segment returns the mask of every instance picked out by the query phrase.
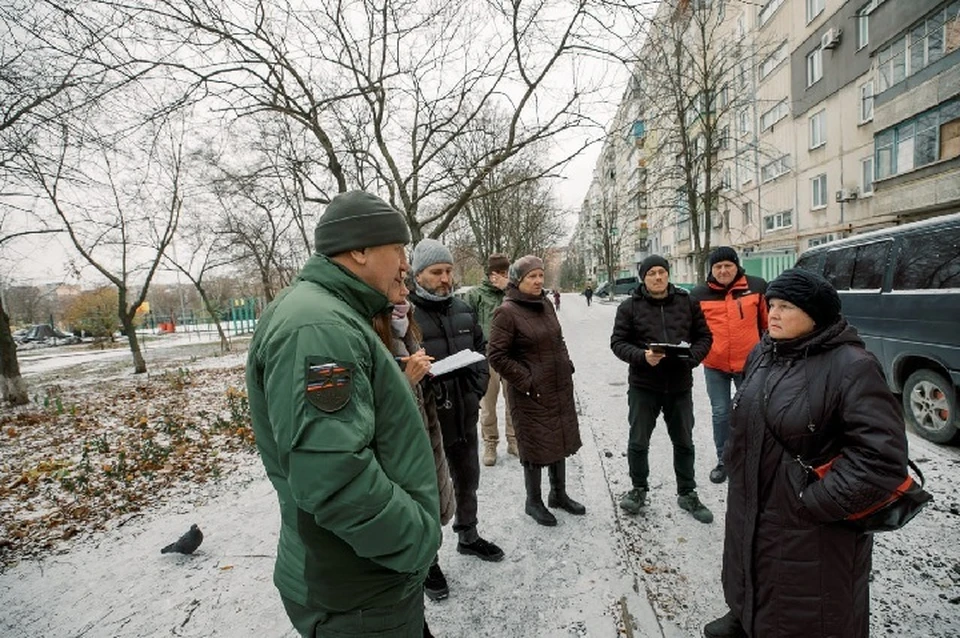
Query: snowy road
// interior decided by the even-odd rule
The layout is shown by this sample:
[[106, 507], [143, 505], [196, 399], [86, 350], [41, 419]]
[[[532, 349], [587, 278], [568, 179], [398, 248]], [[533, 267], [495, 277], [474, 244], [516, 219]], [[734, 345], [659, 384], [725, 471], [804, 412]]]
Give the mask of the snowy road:
[[[541, 528], [523, 513], [523, 483], [520, 465], [502, 449], [498, 465], [481, 469], [480, 534], [504, 547], [505, 561], [493, 565], [455, 553], [456, 538], [447, 526], [440, 561], [450, 582], [451, 598], [438, 603], [427, 601], [427, 618], [436, 636], [544, 637], [575, 636], [697, 637], [704, 622], [725, 611], [719, 581], [725, 489], [706, 480], [715, 462], [702, 371], [695, 371], [697, 470], [701, 498], [717, 515], [714, 525], [701, 525], [676, 505], [670, 443], [662, 423], [653, 436], [651, 502], [639, 518], [623, 517], [615, 503], [629, 486], [626, 458], [626, 365], [615, 359], [608, 347], [615, 306], [596, 303], [587, 309], [581, 296], [564, 295], [560, 314], [568, 344], [577, 369], [576, 383], [584, 447], [568, 464], [568, 491], [588, 507], [585, 518], [558, 513], [558, 527]], [[78, 543], [67, 553], [20, 565], [0, 575], [0, 636], [52, 635], [98, 638], [137, 636], [222, 636], [293, 637], [270, 579], [278, 516], [274, 494], [253, 456], [229, 482], [201, 488], [192, 499], [132, 519], [116, 529]], [[932, 445], [911, 436], [911, 455], [923, 468], [937, 503], [904, 531], [878, 536], [873, 579], [873, 635], [945, 638], [960, 635], [960, 450]], [[160, 556], [159, 548], [182, 533], [195, 521], [207, 537], [194, 557]]]

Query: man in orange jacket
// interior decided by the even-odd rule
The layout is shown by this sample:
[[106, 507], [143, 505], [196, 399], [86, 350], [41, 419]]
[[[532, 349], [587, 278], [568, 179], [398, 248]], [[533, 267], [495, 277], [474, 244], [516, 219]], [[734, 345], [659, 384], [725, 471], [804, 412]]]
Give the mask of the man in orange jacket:
[[746, 275], [740, 265], [737, 252], [729, 246], [721, 246], [714, 249], [709, 256], [710, 274], [706, 283], [694, 288], [692, 297], [699, 302], [713, 337], [711, 349], [703, 361], [706, 387], [711, 404], [714, 438], [719, 463], [710, 473], [710, 481], [721, 484], [726, 478], [723, 453], [729, 430], [729, 420], [731, 405], [731, 381], [739, 388], [746, 358], [767, 328], [767, 306], [764, 298], [767, 282], [761, 278]]

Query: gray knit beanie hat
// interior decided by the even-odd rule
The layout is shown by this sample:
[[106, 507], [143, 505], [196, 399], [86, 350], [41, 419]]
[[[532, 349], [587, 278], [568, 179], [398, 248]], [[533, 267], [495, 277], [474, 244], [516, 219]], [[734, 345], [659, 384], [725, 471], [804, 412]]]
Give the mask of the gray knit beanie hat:
[[452, 254], [440, 241], [428, 238], [420, 241], [416, 246], [413, 253], [411, 266], [413, 274], [417, 275], [426, 268], [434, 264], [441, 263], [446, 263], [453, 264], [454, 262]]
[[532, 271], [538, 269], [544, 270], [544, 264], [541, 258], [534, 255], [527, 255], [518, 259], [511, 265], [508, 273], [509, 281], [515, 285], [519, 285], [523, 278]]
[[349, 251], [389, 244], [408, 244], [411, 238], [407, 224], [402, 214], [382, 199], [370, 193], [358, 190], [338, 194], [331, 201], [315, 227], [315, 252], [320, 255], [331, 256]]

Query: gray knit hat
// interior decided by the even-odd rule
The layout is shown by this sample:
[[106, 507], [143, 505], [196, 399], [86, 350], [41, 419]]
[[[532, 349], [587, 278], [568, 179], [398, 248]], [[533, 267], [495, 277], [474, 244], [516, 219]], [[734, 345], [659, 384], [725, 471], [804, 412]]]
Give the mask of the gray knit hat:
[[544, 270], [544, 264], [541, 258], [534, 255], [527, 255], [518, 259], [510, 266], [508, 274], [510, 282], [517, 286], [524, 277], [532, 271], [538, 269]]
[[370, 193], [358, 190], [339, 194], [333, 198], [318, 221], [315, 230], [315, 252], [320, 255], [331, 256], [349, 251], [389, 244], [408, 244], [411, 238], [407, 224], [402, 214], [380, 198]]
[[434, 264], [441, 263], [446, 263], [453, 264], [454, 262], [452, 254], [440, 241], [428, 238], [420, 241], [416, 246], [413, 253], [411, 266], [413, 274], [417, 275], [426, 268]]

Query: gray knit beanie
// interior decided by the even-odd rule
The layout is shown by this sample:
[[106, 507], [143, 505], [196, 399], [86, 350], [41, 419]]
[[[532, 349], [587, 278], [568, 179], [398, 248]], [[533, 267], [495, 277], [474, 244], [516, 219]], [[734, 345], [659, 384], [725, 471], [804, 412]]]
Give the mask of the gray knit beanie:
[[413, 274], [417, 275], [426, 268], [434, 264], [441, 263], [445, 263], [454, 264], [452, 253], [438, 240], [426, 238], [420, 241], [416, 246], [413, 253], [411, 266]]
[[515, 285], [519, 285], [523, 278], [532, 271], [538, 269], [544, 270], [544, 264], [541, 258], [534, 255], [527, 255], [518, 259], [510, 266], [508, 274], [509, 281]]
[[389, 244], [408, 244], [411, 238], [407, 224], [402, 214], [380, 198], [370, 193], [358, 190], [338, 194], [331, 201], [315, 227], [315, 252], [321, 255], [332, 256], [349, 251]]

